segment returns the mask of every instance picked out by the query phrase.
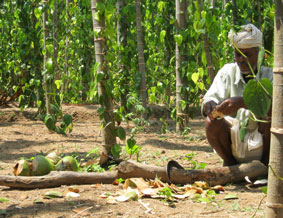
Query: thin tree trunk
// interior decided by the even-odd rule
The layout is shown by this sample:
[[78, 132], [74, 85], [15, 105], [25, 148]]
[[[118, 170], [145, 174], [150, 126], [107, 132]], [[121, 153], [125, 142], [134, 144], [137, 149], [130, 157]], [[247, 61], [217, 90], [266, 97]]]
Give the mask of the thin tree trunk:
[[105, 84], [109, 78], [108, 72], [107, 71], [104, 57], [106, 53], [106, 47], [105, 38], [103, 38], [103, 34], [105, 26], [104, 14], [99, 14], [99, 20], [96, 19], [98, 11], [97, 6], [96, 8], [97, 3], [104, 3], [104, 0], [91, 0], [91, 5], [93, 25], [93, 29], [95, 33], [94, 35], [95, 55], [96, 61], [99, 65], [97, 72], [100, 73], [100, 72], [104, 73], [104, 77], [98, 83], [98, 93], [99, 101], [101, 105], [105, 110], [101, 119], [101, 123], [103, 127], [101, 131], [102, 133], [102, 143], [103, 149], [101, 153], [99, 162], [102, 166], [108, 159], [108, 155], [111, 154], [111, 149], [116, 143], [115, 128], [115, 124], [113, 118], [113, 112], [112, 97], [108, 95], [106, 89]]
[[[179, 47], [177, 43], [176, 41], [176, 122], [176, 131], [179, 132], [183, 131], [188, 125], [189, 120], [188, 117], [188, 104], [184, 110], [182, 108], [182, 102], [184, 101], [186, 102], [188, 98], [188, 94], [186, 90], [187, 84], [187, 80], [185, 75], [182, 75], [181, 70], [182, 63], [186, 60], [185, 52], [187, 52], [186, 49], [181, 50], [181, 46], [185, 47], [184, 43]], [[176, 10], [177, 30], [177, 35], [182, 29], [186, 28], [186, 23], [187, 5], [186, 0], [176, 0], [175, 2], [176, 6]]]
[[233, 24], [234, 26], [237, 25], [237, 9], [238, 11], [237, 7], [236, 0], [232, 0], [233, 8]]
[[58, 56], [58, 47], [57, 28], [58, 24], [57, 11], [57, 0], [54, 0], [54, 4], [53, 19], [53, 52], [54, 70], [55, 74], [54, 79], [56, 80], [60, 79], [60, 74], [58, 70], [58, 64], [57, 60]]
[[[257, 5], [258, 19], [258, 23], [262, 24], [260, 23], [262, 23], [261, 10], [261, 1], [259, 0], [257, 0]], [[261, 24], [260, 27], [261, 29]]]
[[[67, 86], [69, 82], [68, 80], [69, 76], [69, 72], [68, 74], [69, 68], [68, 62], [69, 60], [69, 56], [68, 52], [70, 37], [70, 33], [67, 33], [65, 36], [65, 49], [64, 60], [65, 58], [64, 65], [64, 69], [65, 81], [63, 83], [63, 91], [66, 92], [67, 92]], [[65, 3], [67, 19], [66, 21], [67, 25], [67, 26], [64, 28], [69, 29], [69, 24], [68, 24], [71, 18], [69, 12], [69, 5], [70, 1], [68, 0], [66, 0]], [[67, 32], [69, 32], [68, 30]]]
[[266, 208], [266, 218], [279, 218], [283, 217], [283, 181], [278, 178], [273, 172], [272, 168], [278, 176], [283, 177], [283, 0], [275, 0], [275, 9], [274, 40], [274, 49], [273, 88], [273, 99], [272, 114], [271, 137], [270, 160], [269, 165], [268, 188]]
[[137, 37], [138, 53], [138, 57], [139, 71], [141, 79], [140, 84], [140, 96], [142, 103], [143, 106], [146, 110], [147, 105], [147, 101], [146, 84], [146, 70], [144, 57], [144, 53], [143, 36], [142, 31], [141, 12], [141, 0], [136, 0], [136, 17]]
[[[122, 16], [119, 17], [121, 17], [117, 22], [117, 43], [119, 48], [121, 47], [121, 46], [125, 47], [127, 44], [127, 28], [126, 24], [127, 20], [122, 18]], [[121, 87], [123, 87], [123, 91], [124, 93], [121, 92], [120, 97], [121, 105], [124, 109], [124, 110], [126, 114], [128, 110], [127, 105], [127, 100], [128, 90], [127, 85], [128, 81], [125, 81], [126, 76], [121, 82]], [[118, 65], [119, 69], [121, 69], [124, 76], [128, 74], [128, 70], [126, 69], [125, 64], [122, 60], [122, 55], [119, 49], [118, 52]], [[123, 0], [117, 0], [116, 6], [118, 15], [119, 14], [121, 14], [121, 10], [125, 5], [125, 1]], [[123, 39], [123, 42], [120, 41]]]
[[[45, 52], [44, 54], [43, 69], [44, 73], [45, 71], [44, 77], [45, 101], [47, 114], [51, 114], [50, 100], [49, 95], [50, 90], [49, 89], [49, 83], [47, 80], [47, 72], [46, 63], [48, 59], [48, 52], [46, 46], [46, 41], [48, 33], [47, 26], [46, 28], [46, 23], [48, 20], [48, 8], [46, 8], [46, 9], [43, 13], [43, 48]], [[43, 0], [43, 4], [47, 7], [48, 3], [48, 0]]]
[[214, 15], [214, 11], [216, 6], [216, 0], [212, 0], [212, 12]]
[[[206, 31], [203, 35], [204, 48], [206, 56], [207, 65], [207, 69], [210, 80], [210, 84], [212, 84], [213, 81], [215, 76], [215, 72], [214, 74], [212, 59], [209, 47], [210, 47], [207, 37], [207, 33]], [[198, 0], [198, 6], [200, 15], [202, 11], [202, 0]]]

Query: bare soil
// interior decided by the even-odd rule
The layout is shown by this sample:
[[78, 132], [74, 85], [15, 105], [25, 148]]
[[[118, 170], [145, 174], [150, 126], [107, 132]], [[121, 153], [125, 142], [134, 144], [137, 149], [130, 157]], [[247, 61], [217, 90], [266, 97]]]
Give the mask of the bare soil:
[[[97, 185], [75, 185], [79, 190], [80, 197], [69, 199], [64, 198], [44, 199], [43, 194], [51, 190], [65, 193], [68, 188], [67, 186], [49, 189], [17, 190], [6, 187], [0, 185], [0, 198], [8, 198], [8, 202], [0, 202], [0, 217], [47, 217], [51, 218], [76, 217], [174, 217], [224, 217], [238, 218], [247, 217], [252, 217], [256, 211], [255, 217], [263, 217], [265, 205], [264, 195], [260, 188], [249, 190], [244, 182], [240, 184], [227, 184], [225, 193], [216, 195], [215, 201], [207, 203], [199, 203], [189, 199], [179, 200], [171, 206], [159, 199], [143, 198], [143, 202], [148, 203], [154, 214], [145, 213], [146, 209], [137, 201], [132, 201], [109, 205], [105, 199], [99, 196], [104, 193], [114, 193], [122, 188], [121, 186], [107, 184]], [[99, 129], [99, 118], [97, 112], [98, 105], [64, 105], [63, 111], [72, 115], [74, 119], [74, 131], [65, 136], [50, 132], [41, 121], [35, 119], [36, 109], [27, 109], [22, 113], [17, 106], [12, 104], [8, 107], [0, 107], [0, 175], [12, 175], [12, 169], [16, 161], [22, 157], [31, 158], [41, 153], [45, 154], [52, 150], [56, 150], [61, 154], [85, 157], [88, 152], [95, 148], [101, 148], [101, 137]], [[172, 159], [176, 160], [185, 167], [190, 167], [190, 162], [184, 159], [186, 154], [195, 153], [194, 161], [207, 163], [211, 167], [221, 166], [222, 162], [218, 155], [214, 153], [206, 140], [203, 125], [203, 119], [199, 117], [190, 121], [191, 131], [182, 136], [174, 132], [175, 124], [168, 117], [165, 110], [156, 107], [149, 121], [151, 125], [136, 135], [137, 144], [141, 146], [140, 161], [161, 166], [165, 166], [168, 160]], [[164, 117], [168, 124], [167, 134], [160, 134], [162, 124], [159, 117]], [[122, 123], [128, 134], [133, 127], [133, 123]], [[239, 198], [228, 200], [224, 199], [227, 194], [234, 194]], [[35, 204], [34, 200], [40, 200], [41, 204]]]

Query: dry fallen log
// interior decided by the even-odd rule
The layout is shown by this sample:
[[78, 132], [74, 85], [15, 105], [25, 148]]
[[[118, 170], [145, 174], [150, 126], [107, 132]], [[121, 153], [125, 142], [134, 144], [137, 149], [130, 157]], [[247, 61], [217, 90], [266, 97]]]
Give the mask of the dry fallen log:
[[[7, 186], [12, 188], [25, 189], [46, 188], [57, 187], [62, 185], [87, 184], [94, 184], [98, 183], [111, 184], [116, 179], [121, 178], [125, 179], [127, 178], [142, 177], [145, 179], [155, 179], [156, 177], [160, 178], [162, 182], [169, 182], [166, 172], [166, 167], [161, 167], [143, 164], [132, 161], [123, 161], [118, 167], [117, 171], [101, 173], [86, 173], [66, 171], [53, 171], [47, 175], [43, 176], [34, 176], [30, 177], [20, 176], [0, 176], [0, 186]], [[255, 161], [228, 167], [222, 167], [200, 170], [185, 170], [173, 168], [170, 176], [173, 183], [180, 184], [191, 184], [197, 181], [206, 181], [210, 186], [219, 185], [223, 185], [231, 182], [235, 183], [243, 180], [245, 176], [249, 176], [250, 179], [267, 175], [267, 167], [259, 161]]]

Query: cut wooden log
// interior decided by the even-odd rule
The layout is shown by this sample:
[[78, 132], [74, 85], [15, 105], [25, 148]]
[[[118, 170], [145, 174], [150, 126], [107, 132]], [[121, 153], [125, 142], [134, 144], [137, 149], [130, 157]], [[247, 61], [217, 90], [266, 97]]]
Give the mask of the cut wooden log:
[[[12, 188], [25, 189], [46, 188], [57, 187], [63, 185], [95, 184], [99, 183], [110, 184], [116, 179], [121, 178], [125, 179], [130, 178], [141, 177], [145, 179], [154, 179], [157, 177], [164, 182], [169, 182], [166, 172], [166, 167], [161, 167], [143, 164], [132, 161], [123, 161], [118, 166], [117, 171], [114, 171], [102, 173], [88, 173], [65, 171], [53, 171], [47, 175], [43, 176], [34, 176], [30, 177], [20, 176], [0, 176], [0, 186], [7, 186]], [[252, 162], [226, 167], [220, 167], [201, 170], [186, 170], [173, 168], [170, 177], [172, 182], [178, 184], [191, 184], [197, 181], [205, 181], [211, 186], [218, 185], [222, 185], [233, 182], [234, 183], [244, 180], [244, 177], [247, 176], [251, 179], [261, 176], [266, 176], [268, 171], [265, 165], [258, 161], [252, 161]]]

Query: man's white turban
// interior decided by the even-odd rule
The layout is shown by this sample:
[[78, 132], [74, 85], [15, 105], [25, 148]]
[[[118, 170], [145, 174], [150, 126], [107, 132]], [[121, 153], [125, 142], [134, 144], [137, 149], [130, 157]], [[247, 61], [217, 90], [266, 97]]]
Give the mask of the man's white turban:
[[242, 30], [240, 32], [236, 33], [231, 30], [228, 35], [228, 39], [229, 38], [232, 45], [237, 47], [241, 49], [251, 48], [254, 47], [258, 47], [262, 46], [262, 33], [257, 27], [252, 24], [249, 24], [241, 26]]

